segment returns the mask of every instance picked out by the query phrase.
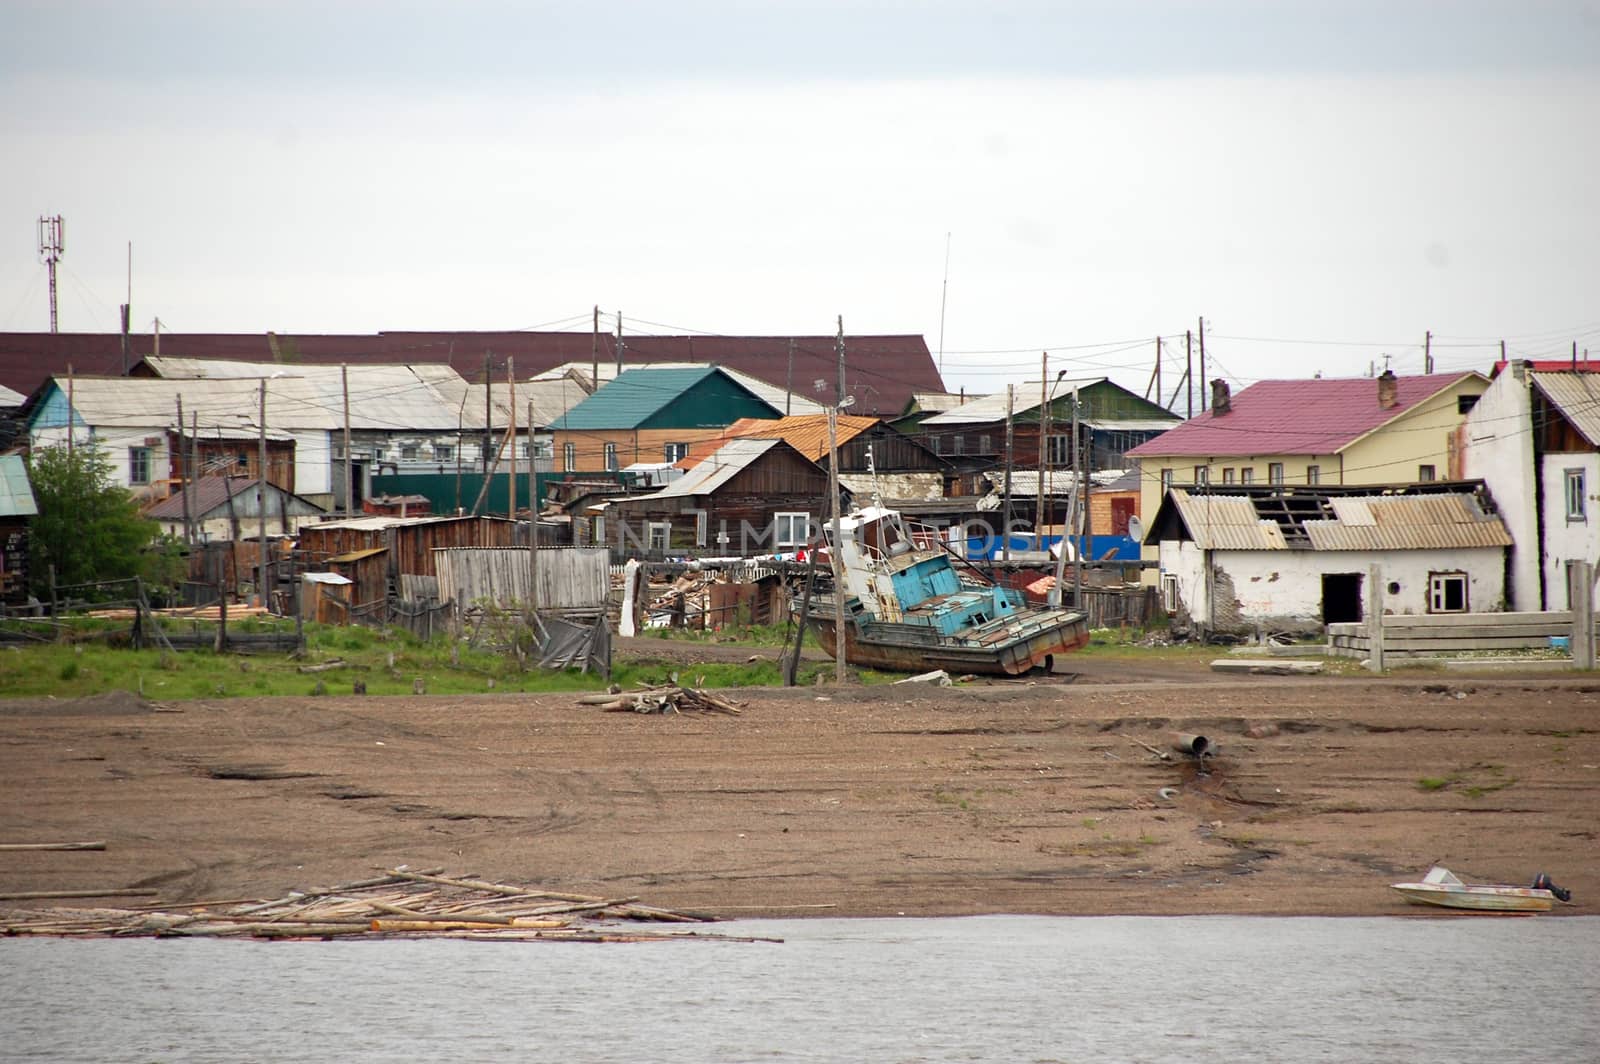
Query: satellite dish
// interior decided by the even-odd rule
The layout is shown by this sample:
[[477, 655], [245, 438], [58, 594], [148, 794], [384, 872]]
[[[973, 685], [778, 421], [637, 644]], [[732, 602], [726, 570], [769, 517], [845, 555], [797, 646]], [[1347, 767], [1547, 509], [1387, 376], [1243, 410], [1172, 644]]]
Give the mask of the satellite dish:
[[1127, 529], [1127, 536], [1137, 542], [1142, 543], [1145, 532], [1140, 518], [1136, 514], [1129, 517]]

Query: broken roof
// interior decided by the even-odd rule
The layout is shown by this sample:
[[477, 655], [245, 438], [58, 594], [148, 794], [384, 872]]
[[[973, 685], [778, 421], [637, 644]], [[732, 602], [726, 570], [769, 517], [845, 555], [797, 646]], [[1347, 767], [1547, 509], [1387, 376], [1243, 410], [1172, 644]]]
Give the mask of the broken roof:
[[1365, 551], [1500, 548], [1513, 544], [1503, 521], [1487, 501], [1481, 480], [1402, 489], [1391, 492], [1328, 490], [1315, 487], [1244, 490], [1169, 489], [1144, 539], [1147, 546], [1174, 539], [1190, 540], [1202, 550], [1268, 550]]
[[[200, 518], [226, 504], [229, 499], [256, 489], [261, 482], [253, 477], [212, 475], [201, 477], [189, 482], [187, 511], [191, 517]], [[144, 516], [163, 521], [179, 521], [185, 518], [184, 492], [180, 490], [146, 510]], [[299, 513], [323, 513], [326, 509], [267, 481], [268, 490], [287, 499], [295, 499], [305, 507]]]
[[709, 494], [715, 491], [774, 448], [784, 444], [779, 439], [741, 438], [729, 441], [682, 476], [652, 495], [633, 498], [667, 498]]
[[1372, 431], [1400, 417], [1466, 378], [1487, 382], [1480, 373], [1465, 373], [1395, 377], [1397, 403], [1390, 408], [1379, 405], [1379, 381], [1375, 378], [1275, 380], [1261, 381], [1230, 397], [1230, 412], [1221, 415], [1209, 410], [1126, 452], [1134, 457], [1308, 454], [1335, 454]]

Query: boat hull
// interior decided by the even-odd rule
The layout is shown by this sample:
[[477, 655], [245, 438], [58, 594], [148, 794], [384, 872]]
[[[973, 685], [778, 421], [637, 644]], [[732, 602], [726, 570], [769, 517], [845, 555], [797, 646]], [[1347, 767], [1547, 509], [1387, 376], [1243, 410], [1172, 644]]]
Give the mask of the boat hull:
[[1511, 913], [1533, 913], [1549, 911], [1553, 907], [1554, 897], [1550, 891], [1530, 888], [1490, 885], [1446, 884], [1418, 882], [1393, 884], [1392, 888], [1412, 902], [1465, 911]]
[[[845, 657], [848, 664], [891, 671], [919, 672], [942, 668], [952, 673], [1015, 676], [1051, 667], [1055, 657], [1081, 648], [1089, 642], [1087, 619], [1082, 613], [1057, 610], [1039, 621], [1011, 633], [1001, 629], [970, 639], [941, 636], [926, 626], [875, 622], [845, 625]], [[807, 622], [830, 657], [835, 653], [836, 639], [834, 618], [827, 614], [812, 614]]]

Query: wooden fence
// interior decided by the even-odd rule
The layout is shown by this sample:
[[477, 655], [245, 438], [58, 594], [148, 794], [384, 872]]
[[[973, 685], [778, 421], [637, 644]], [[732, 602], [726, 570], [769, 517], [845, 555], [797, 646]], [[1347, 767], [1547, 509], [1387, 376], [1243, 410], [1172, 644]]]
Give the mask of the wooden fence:
[[[1388, 615], [1382, 617], [1381, 652], [1390, 657], [1411, 658], [1476, 652], [1550, 649], [1553, 640], [1573, 640], [1575, 624], [1573, 612], [1565, 611], [1416, 615]], [[1328, 651], [1329, 655], [1363, 658], [1370, 657], [1374, 645], [1366, 622], [1328, 624]]]
[[[482, 604], [503, 608], [524, 605], [528, 599], [529, 555], [527, 548], [454, 548], [434, 550], [440, 597], [460, 604], [463, 609]], [[541, 613], [592, 615], [604, 611], [610, 586], [609, 554], [605, 548], [575, 547], [539, 548], [538, 567], [538, 606]]]

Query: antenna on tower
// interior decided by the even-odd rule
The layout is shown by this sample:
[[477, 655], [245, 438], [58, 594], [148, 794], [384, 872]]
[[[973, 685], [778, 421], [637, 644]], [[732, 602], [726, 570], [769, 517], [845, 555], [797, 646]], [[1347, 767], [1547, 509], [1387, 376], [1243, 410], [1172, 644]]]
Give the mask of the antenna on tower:
[[48, 267], [49, 287], [50, 331], [53, 335], [58, 332], [57, 278], [56, 263], [64, 252], [64, 225], [62, 215], [52, 216], [41, 216], [38, 220], [39, 254]]

